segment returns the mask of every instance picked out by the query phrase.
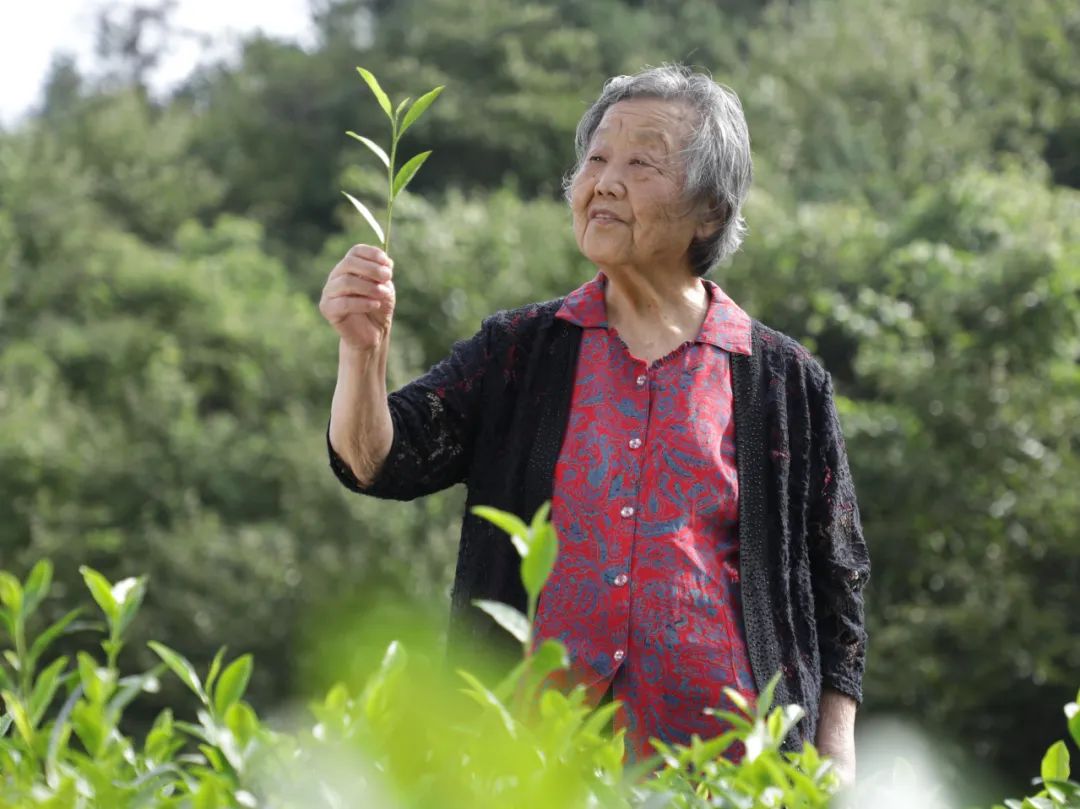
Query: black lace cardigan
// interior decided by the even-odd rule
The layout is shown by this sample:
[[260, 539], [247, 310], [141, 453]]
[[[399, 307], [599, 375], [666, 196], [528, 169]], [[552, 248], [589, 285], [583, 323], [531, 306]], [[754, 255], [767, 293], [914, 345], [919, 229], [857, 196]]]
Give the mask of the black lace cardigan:
[[[861, 701], [866, 644], [862, 590], [869, 577], [869, 561], [828, 373], [798, 342], [754, 320], [751, 355], [731, 355], [739, 487], [741, 592], [749, 655], [758, 689], [779, 669], [783, 673], [775, 695], [778, 704], [799, 703], [808, 713], [786, 742], [789, 749], [815, 737], [821, 691], [825, 685]], [[495, 506], [527, 520], [552, 496], [554, 471], [567, 422], [582, 329], [554, 316], [562, 302], [558, 300], [493, 315], [475, 336], [455, 344], [449, 356], [416, 381], [389, 395], [395, 437], [388, 456], [372, 485], [363, 488], [327, 441], [332, 469], [346, 488], [376, 497], [409, 500], [464, 482], [467, 486], [467, 502], [452, 593], [449, 651], [452, 660], [465, 661], [478, 649], [507, 643], [509, 636], [471, 603], [474, 598], [495, 599], [524, 610], [526, 597], [518, 575], [519, 559], [507, 536], [467, 511], [473, 505]]]

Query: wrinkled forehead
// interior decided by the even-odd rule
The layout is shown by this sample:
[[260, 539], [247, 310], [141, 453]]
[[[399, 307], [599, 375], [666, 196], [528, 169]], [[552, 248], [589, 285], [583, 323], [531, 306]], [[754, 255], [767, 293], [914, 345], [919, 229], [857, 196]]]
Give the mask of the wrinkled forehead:
[[650, 98], [643, 98], [617, 102], [608, 108], [593, 134], [593, 142], [622, 137], [633, 143], [656, 147], [670, 153], [680, 149], [687, 139], [693, 112], [686, 103]]

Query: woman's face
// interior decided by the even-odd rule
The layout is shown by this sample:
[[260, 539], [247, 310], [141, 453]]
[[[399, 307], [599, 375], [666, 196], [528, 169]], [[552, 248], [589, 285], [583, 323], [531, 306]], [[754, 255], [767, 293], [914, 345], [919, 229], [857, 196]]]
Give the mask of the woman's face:
[[682, 195], [684, 167], [680, 151], [688, 140], [693, 111], [683, 103], [645, 98], [617, 102], [607, 110], [592, 138], [583, 166], [573, 180], [570, 193], [575, 236], [582, 253], [601, 269], [624, 267], [646, 272], [675, 267], [691, 268], [687, 252], [692, 239], [710, 234], [710, 226], [700, 221], [700, 207], [687, 204]]

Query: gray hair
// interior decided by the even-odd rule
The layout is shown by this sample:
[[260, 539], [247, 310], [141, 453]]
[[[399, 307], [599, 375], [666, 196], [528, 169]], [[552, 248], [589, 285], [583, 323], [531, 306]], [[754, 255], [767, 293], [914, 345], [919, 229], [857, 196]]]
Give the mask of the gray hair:
[[683, 152], [685, 163], [684, 195], [688, 201], [705, 202], [710, 208], [725, 211], [724, 222], [720, 229], [707, 239], [694, 241], [689, 248], [693, 271], [700, 277], [737, 251], [748, 229], [741, 212], [752, 182], [752, 165], [748, 128], [739, 98], [733, 90], [686, 66], [666, 64], [630, 75], [615, 76], [606, 82], [600, 96], [585, 113], [577, 126], [575, 142], [577, 161], [575, 167], [564, 179], [564, 190], [568, 199], [573, 180], [581, 169], [593, 135], [607, 110], [617, 102], [635, 98], [654, 98], [687, 103], [698, 116]]

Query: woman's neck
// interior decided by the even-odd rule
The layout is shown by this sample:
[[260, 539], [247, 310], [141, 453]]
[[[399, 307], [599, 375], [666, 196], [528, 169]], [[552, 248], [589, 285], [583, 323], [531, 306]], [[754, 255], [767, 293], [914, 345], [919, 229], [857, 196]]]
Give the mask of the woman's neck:
[[602, 269], [607, 280], [605, 292], [608, 324], [617, 331], [636, 357], [649, 362], [665, 355], [683, 343], [696, 337], [706, 316], [709, 300], [708, 293], [701, 279], [689, 272], [651, 275]]
[[646, 324], [665, 331], [691, 332], [687, 340], [697, 335], [708, 307], [708, 295], [702, 280], [688, 271], [647, 275], [642, 273], [602, 269], [607, 281], [605, 293], [608, 323], [616, 328]]

